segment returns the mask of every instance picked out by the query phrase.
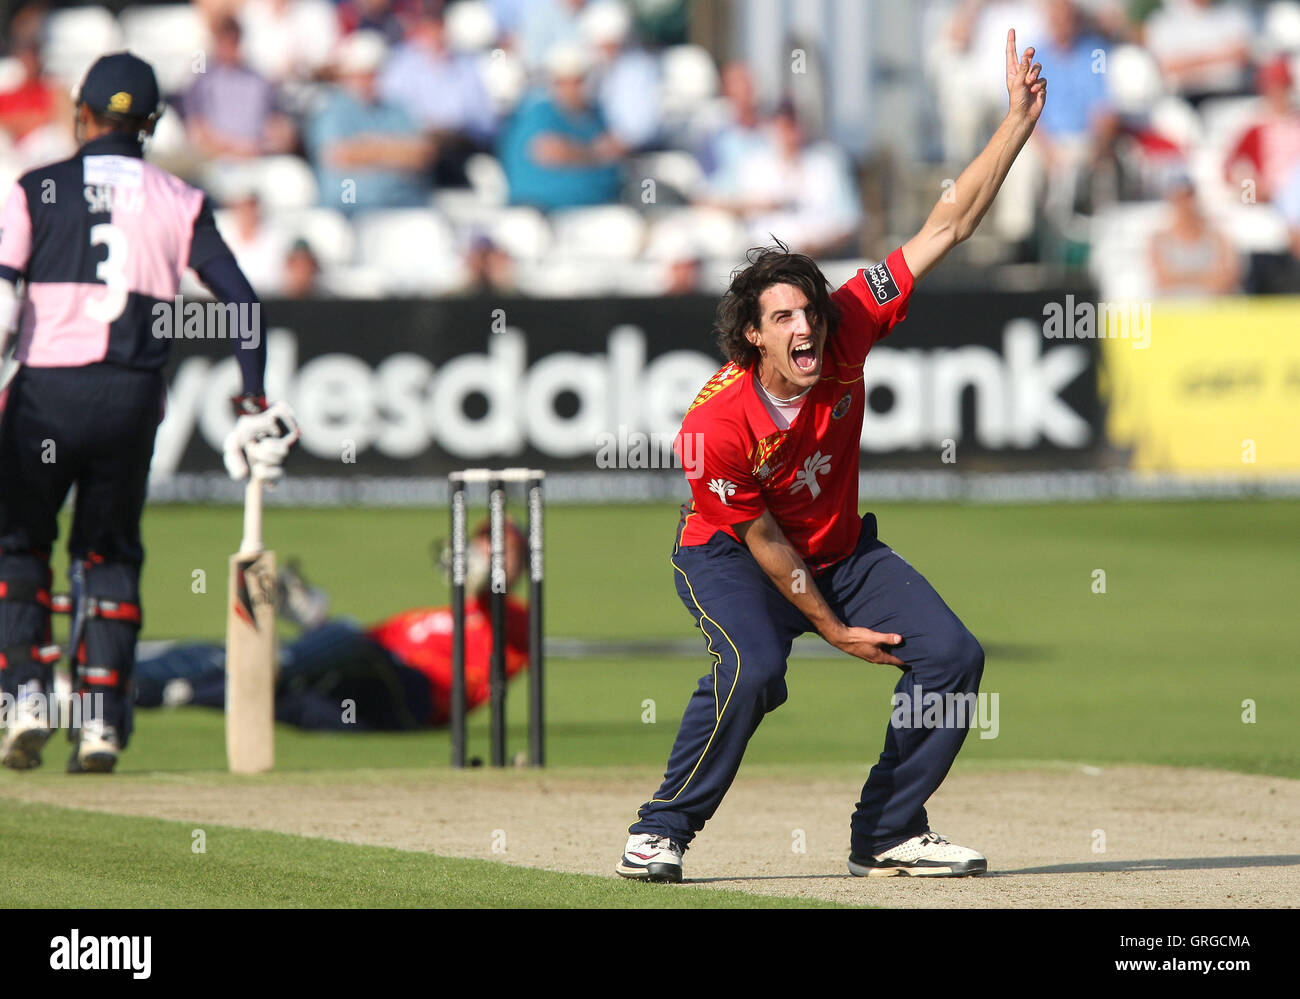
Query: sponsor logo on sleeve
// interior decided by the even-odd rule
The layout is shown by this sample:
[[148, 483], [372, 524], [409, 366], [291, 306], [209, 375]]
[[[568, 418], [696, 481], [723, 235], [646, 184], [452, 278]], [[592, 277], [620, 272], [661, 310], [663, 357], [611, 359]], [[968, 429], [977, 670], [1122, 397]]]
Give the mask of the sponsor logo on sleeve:
[[878, 305], [884, 305], [900, 297], [901, 292], [886, 262], [882, 261], [872, 267], [863, 269], [859, 271]]
[[720, 478], [714, 478], [708, 483], [708, 488], [717, 494], [724, 505], [728, 505], [728, 497], [734, 494], [737, 488], [735, 484], [727, 480]]

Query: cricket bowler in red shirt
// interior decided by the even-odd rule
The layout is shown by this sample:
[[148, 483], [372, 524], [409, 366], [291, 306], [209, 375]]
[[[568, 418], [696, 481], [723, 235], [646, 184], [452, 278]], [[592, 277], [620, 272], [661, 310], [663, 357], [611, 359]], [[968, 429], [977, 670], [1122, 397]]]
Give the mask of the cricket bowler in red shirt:
[[[678, 445], [693, 493], [683, 512], [672, 559], [677, 591], [703, 634], [714, 663], [689, 700], [661, 785], [640, 810], [616, 872], [625, 877], [676, 882], [682, 879], [682, 853], [716, 810], [736, 775], [747, 743], [764, 715], [786, 701], [786, 664], [795, 637], [812, 630], [849, 655], [903, 671], [894, 694], [974, 707], [985, 656], [978, 642], [920, 574], [877, 537], [875, 515], [857, 515], [860, 442], [865, 406], [863, 367], [871, 347], [904, 319], [914, 285], [976, 228], [1042, 113], [1046, 84], [1030, 48], [1018, 59], [1012, 31], [1005, 46], [1009, 112], [988, 144], [935, 207], [920, 232], [876, 266], [862, 270], [834, 293], [814, 260], [781, 247], [752, 251], [749, 266], [737, 272], [717, 311], [719, 341], [731, 359], [701, 390], [684, 419]], [[977, 851], [951, 843], [930, 829], [924, 805], [948, 773], [969, 729], [972, 709], [915, 719], [909, 711], [892, 713], [881, 756], [869, 775], [851, 820], [849, 871], [855, 875], [965, 876], [985, 872], [988, 863]]]

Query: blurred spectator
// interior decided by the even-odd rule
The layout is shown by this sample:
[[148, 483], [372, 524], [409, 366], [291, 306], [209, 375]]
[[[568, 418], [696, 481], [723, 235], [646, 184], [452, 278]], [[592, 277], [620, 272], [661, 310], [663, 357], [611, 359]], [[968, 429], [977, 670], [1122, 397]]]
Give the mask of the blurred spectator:
[[389, 46], [399, 44], [405, 33], [404, 21], [412, 18], [419, 7], [417, 0], [343, 0], [338, 5], [338, 12], [341, 28], [346, 35], [356, 32], [376, 32]]
[[1226, 163], [1226, 178], [1237, 193], [1245, 192], [1247, 183], [1253, 184], [1255, 202], [1268, 203], [1300, 163], [1300, 111], [1293, 93], [1294, 81], [1285, 55], [1274, 58], [1259, 70], [1258, 85], [1264, 100], [1264, 107], [1257, 121], [1247, 129], [1228, 156]]
[[431, 135], [437, 149], [437, 178], [440, 185], [465, 185], [464, 162], [472, 153], [489, 148], [495, 125], [495, 117], [489, 95], [472, 57], [451, 52], [447, 46], [443, 21], [440, 15], [425, 12], [412, 22], [403, 43], [388, 60], [380, 77], [379, 90], [384, 99], [405, 109], [417, 123]]
[[515, 277], [515, 266], [512, 257], [486, 235], [479, 235], [473, 241], [466, 255], [467, 284], [464, 290], [468, 294], [516, 294], [518, 290]]
[[666, 265], [665, 270], [663, 294], [669, 296], [677, 296], [697, 294], [703, 290], [703, 281], [702, 262], [699, 257], [686, 255], [671, 259]]
[[7, 70], [0, 80], [0, 151], [9, 146], [6, 164], [15, 176], [33, 167], [71, 155], [76, 145], [68, 123], [71, 118], [65, 90], [46, 77], [43, 69], [36, 32], [40, 21], [34, 17], [15, 17], [16, 37], [11, 59], [2, 61]]
[[1035, 61], [1043, 63], [1043, 75], [1049, 79], [1052, 93], [1034, 136], [1042, 154], [1047, 178], [1049, 207], [1057, 218], [1066, 218], [1085, 202], [1092, 203], [1086, 192], [1096, 171], [1111, 162], [1120, 120], [1108, 103], [1105, 75], [1106, 43], [1101, 36], [1083, 29], [1077, 7], [1073, 0], [1049, 0], [1046, 6], [1048, 33], [1036, 50]]
[[333, 6], [326, 0], [246, 0], [240, 14], [245, 36], [244, 52], [250, 66], [265, 77], [279, 84], [312, 80], [318, 77], [327, 66], [338, 40], [338, 18]]
[[305, 123], [305, 143], [317, 171], [322, 203], [349, 213], [365, 209], [421, 206], [427, 202], [431, 187], [429, 174], [434, 152], [432, 143], [422, 135], [418, 125], [402, 107], [382, 102], [378, 96], [377, 77], [388, 50], [381, 36], [368, 30], [349, 35], [340, 43], [334, 68], [339, 84], [329, 90], [321, 108]]
[[933, 84], [943, 131], [944, 157], [950, 162], [966, 163], [979, 151], [991, 130], [990, 123], [1000, 118], [1006, 107], [1004, 54], [1007, 29], [1015, 28], [1019, 48], [1040, 44], [1046, 33], [1039, 0], [960, 0], [954, 7], [943, 30], [926, 46], [928, 71]]
[[261, 295], [274, 295], [279, 293], [284, 283], [284, 263], [286, 239], [283, 233], [267, 223], [258, 195], [250, 190], [230, 201], [228, 223], [222, 226], [223, 237], [252, 286]]
[[213, 51], [183, 99], [188, 135], [197, 152], [205, 158], [244, 159], [291, 150], [295, 143], [294, 129], [289, 118], [279, 111], [274, 86], [244, 64], [240, 54], [242, 31], [236, 19], [226, 17], [215, 29]]
[[1247, 88], [1252, 25], [1248, 11], [1234, 0], [1164, 0], [1163, 8], [1153, 14], [1147, 24], [1145, 36], [1146, 46], [1156, 58], [1168, 87], [1195, 106], [1207, 98], [1243, 94]]
[[1172, 179], [1167, 200], [1172, 214], [1170, 224], [1152, 235], [1148, 250], [1157, 294], [1164, 297], [1186, 297], [1224, 295], [1237, 292], [1240, 287], [1240, 267], [1238, 257], [1230, 241], [1209, 222], [1199, 206], [1193, 184], [1185, 173]]
[[519, 21], [517, 41], [521, 57], [529, 71], [537, 71], [543, 68], [550, 52], [558, 45], [578, 43], [581, 39], [578, 17], [585, 0], [528, 0]]
[[584, 41], [592, 47], [596, 55], [596, 102], [612, 134], [630, 150], [641, 150], [653, 145], [660, 131], [659, 72], [657, 60], [644, 50], [631, 44], [633, 24], [631, 12], [621, 0], [597, 0], [583, 8], [579, 21]]
[[300, 238], [293, 243], [283, 262], [284, 281], [280, 290], [283, 297], [290, 299], [300, 299], [326, 297], [327, 293], [320, 285], [319, 280], [321, 268], [318, 260], [309, 243], [305, 240]]
[[17, 143], [34, 131], [53, 122], [56, 116], [57, 104], [55, 88], [45, 79], [42, 71], [39, 44], [33, 41], [14, 48], [5, 78], [0, 79], [0, 126], [8, 135], [11, 141]]
[[534, 94], [525, 99], [505, 129], [500, 141], [500, 160], [508, 180], [510, 203], [532, 205], [544, 210], [609, 203], [618, 199], [622, 180], [617, 162], [626, 150], [607, 130], [599, 111], [589, 103], [586, 91], [587, 61], [581, 48], [563, 44], [554, 49], [546, 60], [551, 92]]
[[788, 244], [792, 250], [814, 256], [853, 251], [854, 238], [861, 221], [861, 209], [850, 159], [841, 148], [827, 141], [807, 145], [792, 105], [785, 101], [766, 128], [768, 140], [764, 147], [730, 155], [720, 164], [705, 201], [736, 213], [749, 226], [751, 242], [764, 243], [774, 235]]
[[756, 88], [751, 70], [743, 61], [732, 61], [724, 67], [721, 74], [722, 102], [712, 114], [705, 113], [706, 120], [700, 124], [703, 131], [697, 156], [706, 174], [715, 174], [723, 162], [733, 163], [740, 162], [753, 153], [764, 150], [769, 140], [764, 130], [756, 95]]

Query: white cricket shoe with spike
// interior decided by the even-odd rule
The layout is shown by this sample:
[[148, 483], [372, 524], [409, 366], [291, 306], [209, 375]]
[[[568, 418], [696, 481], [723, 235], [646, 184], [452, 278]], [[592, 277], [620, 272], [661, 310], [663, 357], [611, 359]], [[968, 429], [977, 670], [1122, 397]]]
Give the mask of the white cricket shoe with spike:
[[629, 838], [620, 862], [615, 872], [624, 878], [647, 880], [653, 882], [681, 882], [683, 847], [668, 837], [650, 834], [633, 834]]
[[852, 875], [877, 877], [894, 876], [959, 877], [979, 874], [987, 871], [987, 859], [975, 850], [953, 844], [937, 833], [927, 832], [911, 838], [879, 855], [863, 858], [851, 855], [848, 862], [849, 871]]

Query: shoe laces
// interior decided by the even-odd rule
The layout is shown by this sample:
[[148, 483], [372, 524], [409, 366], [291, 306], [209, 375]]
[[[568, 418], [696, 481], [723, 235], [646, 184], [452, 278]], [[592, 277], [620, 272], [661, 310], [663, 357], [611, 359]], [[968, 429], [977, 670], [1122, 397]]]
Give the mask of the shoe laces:
[[921, 837], [921, 844], [949, 845], [949, 841], [940, 834], [932, 832], [928, 832]]
[[646, 841], [646, 845], [659, 849], [667, 849], [679, 855], [682, 851], [681, 847], [669, 837], [658, 835], [652, 835]]

